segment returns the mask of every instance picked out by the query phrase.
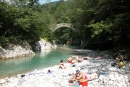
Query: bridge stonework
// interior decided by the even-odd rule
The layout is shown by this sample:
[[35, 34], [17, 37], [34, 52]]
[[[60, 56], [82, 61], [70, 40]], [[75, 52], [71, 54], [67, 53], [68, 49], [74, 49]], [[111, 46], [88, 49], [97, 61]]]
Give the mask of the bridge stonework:
[[54, 29], [53, 28], [53, 32], [54, 32], [58, 29], [62, 27], [67, 27], [71, 29], [76, 32], [77, 31], [73, 28], [72, 27], [70, 23], [60, 23], [59, 24], [58, 23]]

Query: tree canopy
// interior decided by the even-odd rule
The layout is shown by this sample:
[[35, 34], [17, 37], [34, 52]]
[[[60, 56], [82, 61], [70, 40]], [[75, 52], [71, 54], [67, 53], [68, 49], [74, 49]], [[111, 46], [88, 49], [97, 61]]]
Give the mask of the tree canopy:
[[[1, 29], [0, 36], [0, 45], [4, 46], [5, 45], [9, 43], [20, 42], [18, 41], [24, 40], [28, 41], [28, 42], [33, 44], [33, 43], [41, 38], [45, 38], [50, 41], [53, 40], [59, 40], [63, 43], [62, 44], [67, 42], [71, 40], [72, 44], [79, 43], [83, 42], [83, 47], [85, 48], [90, 47], [92, 48], [96, 46], [97, 48], [102, 47], [106, 47], [110, 48], [120, 46], [124, 47], [128, 47], [130, 43], [130, 28], [129, 24], [130, 20], [130, 11], [129, 13], [130, 5], [129, 7], [130, 0], [61, 0], [44, 4], [40, 4], [38, 0], [10, 0], [13, 1], [9, 3], [2, 1], [0, 1], [0, 31]], [[74, 28], [79, 32], [75, 33], [67, 28], [61, 29], [60, 29], [54, 33], [53, 34], [51, 28], [52, 28], [58, 23], [71, 23]]]

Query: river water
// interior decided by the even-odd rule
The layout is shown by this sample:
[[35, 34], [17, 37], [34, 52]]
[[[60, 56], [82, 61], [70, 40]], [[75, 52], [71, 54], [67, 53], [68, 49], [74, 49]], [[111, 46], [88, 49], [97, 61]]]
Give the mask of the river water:
[[55, 49], [49, 50], [38, 52], [36, 52], [36, 55], [32, 57], [28, 57], [20, 58], [5, 60], [0, 60], [0, 78], [3, 78], [8, 77], [22, 73], [23, 73], [35, 70], [36, 69], [40, 69], [48, 67], [55, 65], [58, 65], [59, 64], [61, 59], [64, 59], [62, 60], [67, 61], [67, 58], [76, 54], [73, 54], [74, 50], [75, 47], [71, 46], [72, 47], [67, 47], [61, 46]]

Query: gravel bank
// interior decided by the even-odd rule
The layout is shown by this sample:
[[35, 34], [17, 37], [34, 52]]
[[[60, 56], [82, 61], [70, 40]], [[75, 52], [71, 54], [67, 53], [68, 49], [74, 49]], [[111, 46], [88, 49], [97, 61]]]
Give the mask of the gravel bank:
[[[8, 78], [0, 79], [0, 87], [69, 87], [68, 84], [68, 80], [72, 77], [71, 75], [73, 72], [74, 74], [76, 70], [79, 69], [85, 73], [92, 73], [97, 72], [101, 72], [105, 73], [101, 75], [100, 76], [99, 78], [88, 82], [89, 84], [89, 86], [87, 87], [130, 87], [130, 68], [128, 64], [122, 68], [118, 68], [116, 65], [116, 67], [112, 67], [111, 64], [113, 61], [112, 59], [100, 59], [100, 60], [96, 58], [92, 58], [92, 59], [85, 60], [80, 63], [77, 63], [75, 67], [72, 67], [72, 65], [68, 63], [66, 63], [67, 68], [65, 69], [60, 69], [59, 70], [58, 65], [52, 66], [54, 67], [45, 68], [40, 70], [36, 70], [32, 72], [27, 73], [23, 74], [26, 76], [22, 78], [21, 79], [21, 74], [18, 75], [13, 77]], [[47, 71], [50, 70], [53, 72], [49, 74], [48, 75]]]

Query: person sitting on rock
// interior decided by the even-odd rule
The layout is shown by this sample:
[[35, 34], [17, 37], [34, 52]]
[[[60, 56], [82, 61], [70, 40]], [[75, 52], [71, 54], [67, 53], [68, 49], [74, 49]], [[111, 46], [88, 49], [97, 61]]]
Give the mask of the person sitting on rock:
[[83, 87], [87, 87], [88, 85], [88, 81], [84, 73], [79, 70], [76, 70], [76, 74], [73, 75], [71, 80], [79, 82], [79, 84]]
[[77, 57], [79, 56], [71, 56], [75, 59], [73, 59], [72, 63], [76, 63], [84, 61], [82, 60], [84, 59]]
[[91, 58], [90, 56], [84, 57], [83, 55], [81, 58], [82, 62], [83, 60], [87, 60]]
[[123, 61], [124, 61], [124, 57], [123, 56], [120, 52], [116, 58], [115, 62], [117, 63]]
[[79, 87], [79, 83], [75, 81], [71, 80], [69, 80], [69, 87]]
[[64, 69], [66, 69], [65, 63], [62, 59], [59, 66], [59, 68]]
[[123, 55], [120, 54], [122, 53], [119, 53], [115, 60], [115, 62], [110, 65], [115, 67], [115, 65], [119, 65], [120, 68], [120, 62], [122, 67], [123, 65], [124, 67], [124, 59]]
[[72, 56], [72, 64], [78, 63], [78, 59], [77, 61], [78, 57], [76, 56]]
[[67, 61], [68, 63], [72, 63], [72, 58], [70, 56]]
[[120, 52], [116, 58], [115, 63], [116, 64], [120, 65], [119, 66], [119, 68], [124, 66], [125, 64], [124, 62], [124, 58], [122, 54]]

